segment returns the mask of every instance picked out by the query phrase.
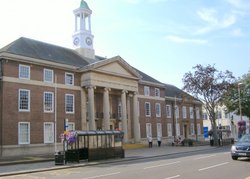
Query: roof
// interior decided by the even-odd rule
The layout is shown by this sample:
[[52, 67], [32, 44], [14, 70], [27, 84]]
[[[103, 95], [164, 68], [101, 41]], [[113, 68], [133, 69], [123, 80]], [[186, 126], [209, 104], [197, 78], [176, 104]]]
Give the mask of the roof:
[[87, 3], [83, 0], [81, 0], [80, 7], [80, 8], [84, 8], [90, 10], [90, 9]]
[[[1, 49], [0, 48], [0, 52], [5, 52], [17, 55], [39, 59], [48, 61], [58, 63], [75, 66], [78, 67], [82, 67], [88, 65], [91, 60], [81, 56], [74, 50], [54, 45], [35, 40], [23, 37], [22, 37], [6, 46]], [[94, 61], [103, 60], [104, 58], [97, 56], [95, 60], [91, 59]]]
[[135, 68], [134, 68], [141, 76], [142, 77], [141, 80], [153, 83], [163, 84], [161, 82], [157, 80], [143, 72]]
[[198, 99], [189, 94], [173, 85], [167, 84], [165, 84], [165, 97], [178, 98], [186, 98], [190, 100], [194, 100], [200, 103], [202, 102]]
[[165, 84], [165, 96], [170, 97], [177, 97], [177, 98], [185, 96], [188, 97], [192, 97], [193, 99], [193, 97], [184, 91], [180, 89], [173, 85], [167, 84]]
[[[0, 49], [0, 52], [6, 52], [12, 54], [43, 60], [62, 64], [71, 65], [76, 67], [80, 69], [98, 62], [105, 61], [109, 59], [95, 55], [95, 59], [88, 59], [79, 55], [75, 50], [70, 49], [54, 45], [39, 41], [23, 37], [21, 37], [8, 45]], [[160, 85], [165, 86], [165, 97], [182, 97], [183, 95], [193, 97], [180, 89], [172, 85], [164, 84], [143, 72], [133, 67], [130, 67], [139, 74], [142, 81]], [[125, 60], [123, 63], [125, 64]]]

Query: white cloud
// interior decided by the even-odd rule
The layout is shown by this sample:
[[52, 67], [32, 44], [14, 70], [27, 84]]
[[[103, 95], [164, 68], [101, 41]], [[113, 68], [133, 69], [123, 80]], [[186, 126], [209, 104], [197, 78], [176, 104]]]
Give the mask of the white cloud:
[[250, 4], [248, 0], [243, 1], [245, 0], [228, 0], [226, 1], [235, 7], [235, 8], [244, 9], [249, 9], [250, 8]]
[[204, 21], [212, 25], [217, 25], [218, 23], [217, 15], [217, 11], [214, 9], [206, 9], [205, 8], [198, 10], [198, 12], [197, 13], [200, 18]]
[[236, 28], [238, 29], [234, 29], [232, 32], [232, 35], [236, 37], [240, 37], [244, 36], [244, 34], [240, 28]]
[[207, 42], [206, 40], [198, 39], [185, 38], [178, 36], [172, 35], [168, 35], [170, 36], [166, 36], [166, 39], [173, 42], [178, 43], [186, 43], [201, 44], [206, 44]]
[[202, 34], [207, 33], [214, 30], [222, 29], [227, 28], [231, 26], [236, 23], [237, 19], [235, 14], [231, 13], [231, 14], [224, 15], [220, 15], [215, 9], [210, 9], [204, 8], [197, 11], [197, 14], [200, 19], [206, 23], [206, 26], [201, 28], [197, 31], [198, 34]]

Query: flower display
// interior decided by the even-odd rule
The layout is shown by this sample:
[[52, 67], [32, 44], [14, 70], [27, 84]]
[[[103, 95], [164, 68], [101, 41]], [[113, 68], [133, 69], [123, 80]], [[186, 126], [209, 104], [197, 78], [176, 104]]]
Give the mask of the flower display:
[[244, 134], [246, 130], [246, 121], [242, 120], [238, 121], [237, 125], [238, 123], [239, 137], [239, 139], [242, 135], [243, 134]]
[[246, 126], [246, 121], [242, 120], [238, 121], [238, 126]]
[[77, 135], [75, 131], [64, 131], [64, 134], [63, 134], [68, 143], [68, 144], [72, 144], [76, 142], [76, 135]]

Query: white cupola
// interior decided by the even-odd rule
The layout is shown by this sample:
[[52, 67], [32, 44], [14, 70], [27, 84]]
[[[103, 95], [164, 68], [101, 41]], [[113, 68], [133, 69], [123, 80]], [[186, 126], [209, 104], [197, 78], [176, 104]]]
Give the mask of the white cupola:
[[88, 58], [93, 59], [95, 58], [95, 52], [93, 48], [93, 39], [94, 37], [91, 32], [91, 16], [92, 12], [87, 3], [83, 0], [81, 0], [80, 7], [76, 9], [73, 11], [75, 16], [75, 29], [72, 37], [73, 41], [73, 45], [79, 54], [83, 56]]

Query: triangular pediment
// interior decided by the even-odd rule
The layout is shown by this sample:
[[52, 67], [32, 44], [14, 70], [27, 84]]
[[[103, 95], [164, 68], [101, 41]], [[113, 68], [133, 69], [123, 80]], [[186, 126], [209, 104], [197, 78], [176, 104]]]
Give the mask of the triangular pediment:
[[112, 75], [124, 77], [129, 78], [134, 78], [139, 79], [140, 77], [139, 73], [131, 66], [120, 57], [118, 56], [116, 57], [115, 57], [101, 61], [101, 62], [90, 65], [86, 70], [89, 70]]
[[96, 70], [108, 73], [116, 74], [120, 76], [135, 77], [135, 75], [131, 73], [131, 71], [127, 69], [118, 62], [116, 61], [117, 62], [113, 62], [102, 66], [96, 69]]

